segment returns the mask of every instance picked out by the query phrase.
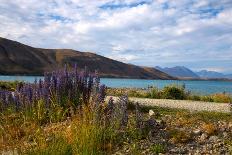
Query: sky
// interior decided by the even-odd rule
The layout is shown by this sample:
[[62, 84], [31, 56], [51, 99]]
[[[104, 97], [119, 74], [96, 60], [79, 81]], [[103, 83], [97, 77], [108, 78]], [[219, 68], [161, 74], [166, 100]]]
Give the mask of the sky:
[[92, 52], [114, 59], [128, 63], [144, 66], [148, 66], [152, 67], [157, 66], [168, 67], [177, 66], [185, 66], [196, 71], [204, 69], [226, 73], [232, 73], [232, 0], [0, 0], [0, 36], [20, 42], [31, 46], [45, 48], [70, 48], [75, 50]]

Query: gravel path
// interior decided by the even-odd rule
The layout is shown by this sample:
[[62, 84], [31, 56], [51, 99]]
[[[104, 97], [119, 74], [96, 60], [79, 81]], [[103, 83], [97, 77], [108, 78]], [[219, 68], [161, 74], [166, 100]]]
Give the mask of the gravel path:
[[[186, 109], [192, 111], [213, 111], [229, 113], [230, 111], [230, 107], [228, 103], [219, 103], [207, 102], [197, 101], [183, 100], [179, 100], [161, 99], [156, 99], [140, 98], [130, 97], [129, 100], [131, 101], [140, 103], [141, 105], [152, 106], [166, 107], [173, 108]], [[119, 98], [117, 97], [113, 97], [114, 100], [116, 100]], [[109, 98], [108, 96], [107, 98]]]

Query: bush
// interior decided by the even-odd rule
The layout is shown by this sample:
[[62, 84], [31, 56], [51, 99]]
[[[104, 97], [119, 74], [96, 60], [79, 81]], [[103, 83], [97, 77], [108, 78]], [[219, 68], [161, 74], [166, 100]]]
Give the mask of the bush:
[[214, 102], [225, 103], [230, 103], [231, 101], [231, 99], [229, 95], [223, 94], [216, 94], [212, 95], [212, 98]]
[[162, 91], [162, 98], [169, 99], [178, 99], [182, 100], [185, 99], [185, 93], [184, 88], [182, 88], [175, 86], [166, 86]]
[[21, 84], [22, 86], [23, 82], [15, 81], [10, 82], [6, 81], [0, 81], [0, 90], [15, 91], [15, 90], [17, 86], [17, 85]]
[[211, 96], [201, 96], [201, 101], [209, 102], [213, 102], [214, 101]]
[[190, 100], [199, 101], [201, 100], [201, 96], [195, 95], [191, 95], [187, 98]]
[[175, 129], [171, 129], [173, 130], [169, 131], [171, 138], [172, 142], [175, 143], [185, 143], [191, 140], [192, 140], [192, 136], [191, 134], [186, 132], [187, 131], [182, 131]]
[[215, 125], [211, 123], [207, 123], [209, 124], [203, 124], [202, 126], [202, 130], [209, 135], [212, 135], [216, 133], [217, 129]]
[[153, 98], [157, 99], [161, 98], [161, 93], [158, 88], [152, 88], [147, 94], [148, 99], [149, 98]]

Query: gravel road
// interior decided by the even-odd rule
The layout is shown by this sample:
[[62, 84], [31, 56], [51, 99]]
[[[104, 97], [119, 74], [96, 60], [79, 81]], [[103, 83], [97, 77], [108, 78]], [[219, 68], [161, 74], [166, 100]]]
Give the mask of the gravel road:
[[[130, 97], [129, 100], [135, 102], [137, 102], [142, 105], [149, 106], [153, 106], [166, 107], [173, 108], [186, 109], [192, 111], [212, 111], [229, 113], [230, 111], [230, 107], [228, 103], [219, 103], [207, 102], [197, 101], [183, 100], [179, 100], [161, 99], [156, 99], [140, 98]], [[119, 98], [117, 97], [113, 97], [114, 100], [116, 100]], [[106, 98], [109, 99], [109, 97]]]

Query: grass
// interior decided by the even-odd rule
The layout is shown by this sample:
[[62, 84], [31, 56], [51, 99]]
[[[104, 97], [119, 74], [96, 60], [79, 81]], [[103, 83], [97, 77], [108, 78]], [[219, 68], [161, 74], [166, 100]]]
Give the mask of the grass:
[[[134, 117], [133, 113], [130, 114], [130, 121], [127, 129], [122, 133], [116, 130], [115, 126], [111, 125], [96, 121], [96, 112], [89, 106], [83, 107], [84, 112], [73, 115], [70, 119], [56, 122], [58, 123], [49, 123], [42, 125], [38, 123], [38, 119], [26, 119], [22, 113], [5, 113], [1, 115], [1, 127], [0, 134], [3, 139], [0, 143], [0, 150], [12, 150], [16, 149], [23, 154], [81, 154], [85, 155], [90, 154], [109, 154], [114, 151], [116, 145], [117, 146], [124, 145], [124, 143], [131, 143], [131, 150], [133, 154], [138, 154], [142, 151], [136, 143], [142, 138], [135, 128], [133, 119]], [[186, 110], [175, 109], [156, 107], [144, 107], [146, 106], [140, 108], [145, 116], [151, 108], [155, 113], [159, 113], [156, 119], [160, 119], [167, 115], [171, 116], [173, 119], [174, 126], [193, 126], [197, 123], [202, 122], [206, 124], [210, 122], [225, 121], [232, 121], [231, 115], [229, 114], [214, 112], [196, 112], [192, 113]], [[170, 128], [168, 130], [172, 140], [176, 143], [185, 143], [191, 139], [191, 135], [185, 131], [181, 131]], [[150, 147], [154, 154], [164, 153], [166, 149], [164, 144], [155, 144]], [[204, 125], [203, 129], [211, 133], [211, 125]], [[133, 107], [130, 103], [129, 110], [133, 112]], [[230, 145], [229, 140], [227, 145]]]
[[[93, 99], [74, 110], [70, 108], [65, 109], [57, 104], [55, 99], [51, 98], [52, 102], [50, 110], [46, 109], [44, 100], [38, 100], [36, 104], [31, 108], [23, 109], [19, 111], [15, 111], [14, 107], [10, 107], [0, 113], [0, 152], [16, 152], [20, 154], [71, 154], [86, 155], [91, 154], [95, 155], [100, 154], [113, 154], [117, 149], [122, 150], [123, 146], [128, 144], [130, 147], [129, 154], [140, 154], [144, 151], [140, 146], [140, 141], [148, 139], [149, 132], [141, 131], [136, 127], [135, 103], [129, 102], [126, 108], [129, 116], [127, 126], [121, 127], [122, 118], [120, 109], [116, 109], [115, 114], [116, 117], [109, 118], [109, 114], [107, 110], [107, 103], [103, 103], [99, 106], [95, 106]], [[198, 124], [202, 129], [202, 130], [210, 135], [214, 135], [217, 131], [215, 124], [219, 121], [232, 122], [231, 114], [215, 112], [208, 112], [204, 111], [200, 112], [191, 112], [187, 110], [166, 108], [154, 106], [141, 106], [140, 109], [143, 121], [149, 119], [148, 111], [152, 109], [155, 113], [154, 117], [158, 120], [162, 120], [166, 119], [164, 123], [168, 124], [166, 129], [172, 142], [184, 144], [192, 140], [192, 134], [187, 131], [178, 130], [182, 128], [193, 128]], [[151, 90], [155, 92], [150, 93], [150, 97], [156, 98], [164, 95], [167, 98], [175, 99], [185, 97], [186, 94], [183, 94], [183, 88], [165, 88], [165, 91], [155, 90]], [[154, 154], [165, 153], [167, 150], [167, 145], [162, 143], [154, 143], [149, 146], [149, 148]], [[130, 95], [136, 94], [142, 97], [147, 96], [146, 92], [140, 93], [133, 90]], [[16, 86], [13, 82], [3, 89], [10, 90]], [[225, 140], [229, 147], [231, 148], [232, 134], [229, 138]]]
[[6, 115], [7, 114], [2, 114], [1, 119], [1, 126], [0, 135], [2, 140], [4, 140], [0, 142], [0, 150], [12, 150], [16, 148], [18, 152], [25, 154], [101, 154], [105, 152], [110, 152], [116, 135], [115, 130], [113, 130], [109, 124], [104, 124], [104, 120], [98, 121], [96, 119], [96, 113], [92, 108], [85, 106], [82, 112], [72, 116], [72, 121], [69, 122], [65, 121], [59, 121], [56, 123], [49, 123], [41, 126], [39, 119], [32, 119], [28, 120], [19, 113], [18, 114], [14, 113]]
[[17, 85], [21, 84], [24, 82], [18, 81], [11, 81], [13, 82], [5, 81], [0, 81], [0, 90], [5, 90], [14, 91], [16, 89]]
[[203, 101], [208, 102], [227, 103], [231, 103], [232, 101], [232, 97], [230, 94], [222, 93], [215, 94], [209, 95], [197, 95], [187, 91], [185, 89], [183, 86], [174, 85], [170, 85], [163, 88], [164, 89], [159, 89], [154, 87], [147, 89], [126, 88], [108, 88], [107, 91], [107, 95], [114, 96], [119, 96], [123, 94], [127, 94], [130, 97], [148, 98], [159, 99], [165, 99], [184, 100], [188, 100]]
[[151, 146], [151, 150], [154, 154], [158, 154], [157, 155], [161, 153], [165, 153], [166, 148], [167, 147], [162, 144], [154, 144]]

